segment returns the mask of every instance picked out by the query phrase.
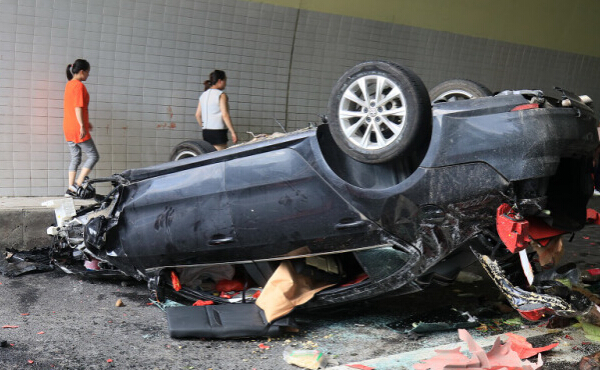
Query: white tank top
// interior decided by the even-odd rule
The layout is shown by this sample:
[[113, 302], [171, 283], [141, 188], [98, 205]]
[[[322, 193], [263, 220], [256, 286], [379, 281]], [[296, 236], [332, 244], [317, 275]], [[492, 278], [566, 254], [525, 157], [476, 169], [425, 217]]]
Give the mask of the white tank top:
[[218, 89], [208, 89], [202, 93], [199, 99], [202, 115], [203, 129], [207, 129], [214, 130], [227, 128], [223, 120], [219, 102], [221, 94], [224, 92]]

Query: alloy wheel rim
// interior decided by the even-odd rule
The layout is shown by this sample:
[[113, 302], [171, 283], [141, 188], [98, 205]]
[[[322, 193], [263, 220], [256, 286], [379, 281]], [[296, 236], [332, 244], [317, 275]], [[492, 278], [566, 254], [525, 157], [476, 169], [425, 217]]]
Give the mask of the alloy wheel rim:
[[174, 160], [176, 161], [179, 160], [191, 157], [194, 157], [198, 155], [195, 152], [187, 150], [186, 150], [178, 153]]
[[464, 90], [455, 89], [443, 93], [436, 97], [433, 101], [434, 103], [445, 102], [450, 102], [462, 100], [466, 100], [474, 98], [474, 95]]
[[344, 91], [340, 104], [338, 114], [343, 134], [353, 145], [366, 150], [376, 150], [384, 148], [396, 141], [403, 131], [406, 114], [406, 101], [401, 89], [397, 84], [384, 76], [376, 75], [369, 75], [358, 78]]

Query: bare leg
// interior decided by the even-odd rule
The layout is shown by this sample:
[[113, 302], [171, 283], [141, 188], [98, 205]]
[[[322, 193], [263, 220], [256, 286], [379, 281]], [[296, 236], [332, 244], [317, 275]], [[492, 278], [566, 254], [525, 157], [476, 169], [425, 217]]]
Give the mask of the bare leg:
[[69, 171], [68, 176], [68, 185], [69, 187], [73, 185], [75, 181], [76, 175], [76, 171]]
[[86, 176], [88, 176], [91, 171], [91, 169], [89, 168], [85, 168], [84, 166], [81, 171], [77, 180], [77, 185], [80, 186], [83, 182], [84, 181]]

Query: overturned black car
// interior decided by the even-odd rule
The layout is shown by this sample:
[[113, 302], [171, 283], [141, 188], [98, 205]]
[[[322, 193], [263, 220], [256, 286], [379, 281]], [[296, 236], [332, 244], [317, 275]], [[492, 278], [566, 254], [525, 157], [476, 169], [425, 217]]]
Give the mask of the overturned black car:
[[[572, 305], [560, 296], [547, 307], [543, 293], [526, 291], [523, 274], [509, 274], [504, 266], [519, 265], [519, 251], [526, 250], [530, 242], [541, 242], [526, 227], [507, 231], [522, 238], [510, 248], [501, 247], [503, 238], [497, 231], [498, 218], [523, 226], [524, 222], [553, 229], [557, 235], [579, 231], [585, 224], [587, 202], [593, 191], [591, 172], [593, 151], [598, 145], [597, 121], [589, 101], [561, 89], [556, 99], [535, 90], [507, 91], [489, 97], [432, 103], [424, 85], [413, 72], [390, 62], [364, 62], [347, 71], [336, 84], [331, 95], [327, 123], [274, 138], [141, 169], [134, 169], [92, 182], [112, 182], [113, 191], [52, 227], [54, 260], [66, 270], [76, 271], [76, 266], [95, 260], [94, 271], [116, 271], [148, 282], [154, 292], [177, 284], [171, 278], [172, 271], [180, 277], [208, 270], [227, 277], [243, 276], [244, 289], [264, 286], [282, 261], [289, 261], [296, 271], [329, 284], [302, 307], [312, 308], [334, 305], [381, 296], [419, 291], [434, 282], [450, 283], [462, 268], [479, 258], [503, 288], [515, 308], [527, 313], [549, 311], [570, 317], [589, 308]], [[179, 293], [193, 299], [208, 299], [223, 303], [231, 300], [213, 295], [215, 287], [203, 281], [181, 282]]]

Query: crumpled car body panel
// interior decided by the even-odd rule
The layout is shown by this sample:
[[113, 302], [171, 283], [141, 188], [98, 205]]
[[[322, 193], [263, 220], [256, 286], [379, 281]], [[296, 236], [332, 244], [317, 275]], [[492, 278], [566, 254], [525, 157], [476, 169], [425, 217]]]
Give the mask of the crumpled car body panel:
[[[511, 112], [511, 108], [529, 102], [521, 93], [433, 105], [433, 130], [429, 145], [417, 159], [404, 158], [381, 164], [364, 164], [350, 158], [337, 149], [326, 124], [280, 137], [141, 169], [128, 170], [107, 180], [113, 183], [114, 191], [96, 206], [79, 213], [76, 218], [87, 235], [75, 235], [75, 222], [58, 231], [55, 248], [76, 248], [109, 264], [129, 275], [149, 279], [167, 269], [206, 265], [230, 264], [261, 267], [286, 259], [313, 256], [352, 256], [343, 260], [350, 270], [364, 272], [370, 277], [356, 284], [335, 286], [319, 293], [306, 306], [324, 306], [419, 290], [434, 281], [451, 277], [459, 268], [475, 259], [466, 257], [468, 247], [489, 252], [495, 243], [495, 211], [501, 203], [508, 203], [521, 208], [525, 215], [546, 210], [547, 221], [567, 231], [579, 230], [585, 222], [585, 205], [593, 190], [589, 170], [593, 151], [598, 144], [596, 120], [592, 115], [572, 108], [549, 107]], [[306, 247], [309, 252], [293, 257], [289, 254]], [[576, 176], [572, 181], [563, 181], [564, 173]]]

